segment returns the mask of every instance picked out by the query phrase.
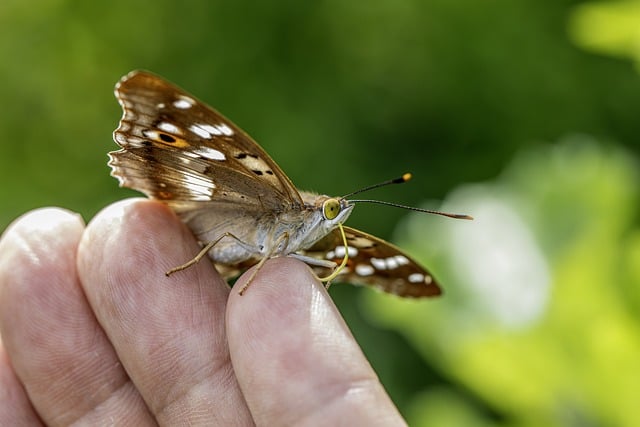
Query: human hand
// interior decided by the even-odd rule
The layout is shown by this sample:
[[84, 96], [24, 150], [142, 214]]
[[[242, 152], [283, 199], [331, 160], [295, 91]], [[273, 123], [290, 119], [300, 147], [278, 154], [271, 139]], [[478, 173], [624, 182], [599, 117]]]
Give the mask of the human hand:
[[[99, 213], [86, 228], [78, 215], [50, 207], [26, 214], [4, 231], [0, 244], [0, 425], [66, 425], [74, 423], [88, 425], [350, 425], [405, 425], [326, 292], [305, 264], [287, 257], [267, 261], [243, 297], [229, 288], [207, 261], [167, 278], [163, 272], [190, 259], [199, 249], [192, 235], [167, 207], [154, 201], [136, 199], [116, 203]], [[247, 273], [237, 281], [241, 286], [248, 277]]]

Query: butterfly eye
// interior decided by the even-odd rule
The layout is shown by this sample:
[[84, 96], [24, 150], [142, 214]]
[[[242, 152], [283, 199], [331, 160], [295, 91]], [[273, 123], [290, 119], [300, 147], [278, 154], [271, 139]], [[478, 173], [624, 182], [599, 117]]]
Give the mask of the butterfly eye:
[[328, 220], [332, 220], [336, 218], [340, 211], [340, 202], [336, 199], [327, 199], [323, 204], [323, 214], [324, 218]]

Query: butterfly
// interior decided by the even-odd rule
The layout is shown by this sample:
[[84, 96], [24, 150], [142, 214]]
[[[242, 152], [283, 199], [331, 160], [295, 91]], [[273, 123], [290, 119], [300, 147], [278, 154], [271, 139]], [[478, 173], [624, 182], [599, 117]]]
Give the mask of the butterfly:
[[[224, 116], [183, 90], [154, 74], [144, 71], [132, 71], [116, 84], [115, 95], [124, 111], [113, 138], [122, 149], [109, 153], [111, 174], [119, 180], [120, 186], [132, 188], [171, 207], [202, 244], [203, 250], [193, 259], [167, 273], [172, 273], [190, 266], [206, 254], [225, 278], [230, 279], [254, 264], [259, 268], [266, 259], [279, 256], [290, 256], [303, 260], [321, 275], [333, 270], [337, 281], [359, 285], [368, 285], [402, 297], [431, 297], [441, 294], [441, 288], [433, 276], [399, 248], [381, 239], [355, 229], [342, 225], [352, 212], [355, 203], [344, 197], [332, 197], [298, 190], [284, 172], [252, 138]], [[401, 178], [384, 183], [403, 182], [409, 178], [408, 174]], [[456, 217], [467, 217], [462, 215], [444, 214]]]

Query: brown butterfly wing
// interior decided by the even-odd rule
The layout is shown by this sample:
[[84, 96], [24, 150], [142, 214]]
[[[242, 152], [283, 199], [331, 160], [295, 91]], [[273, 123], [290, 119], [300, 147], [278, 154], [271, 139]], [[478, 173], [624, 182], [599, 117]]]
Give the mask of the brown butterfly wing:
[[123, 186], [138, 190], [153, 198], [161, 200], [178, 207], [186, 205], [188, 209], [194, 209], [193, 201], [196, 205], [213, 200], [230, 208], [279, 210], [284, 207], [302, 204], [299, 193], [285, 174], [261, 147], [237, 126], [216, 111], [181, 89], [153, 74], [143, 71], [134, 71], [123, 78], [116, 86], [115, 94], [124, 111], [119, 127], [114, 131], [114, 140], [124, 149], [110, 153], [112, 173]]
[[[342, 273], [334, 281], [371, 286], [386, 292], [403, 297], [431, 297], [440, 295], [442, 291], [434, 277], [414, 260], [392, 244], [363, 232], [349, 227], [344, 227], [347, 243], [350, 249], [348, 262]], [[305, 255], [333, 261], [340, 265], [343, 259], [344, 250], [343, 241], [339, 230], [335, 229], [309, 249], [304, 251]], [[328, 270], [316, 266], [317, 273], [326, 276]]]

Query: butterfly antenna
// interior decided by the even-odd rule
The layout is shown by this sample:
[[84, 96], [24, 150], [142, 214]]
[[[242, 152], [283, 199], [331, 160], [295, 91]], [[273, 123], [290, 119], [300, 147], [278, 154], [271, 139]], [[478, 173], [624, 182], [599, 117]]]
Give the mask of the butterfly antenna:
[[375, 184], [368, 186], [350, 193], [343, 196], [343, 198], [347, 198], [354, 195], [374, 189], [385, 186], [393, 184], [399, 184], [404, 183], [408, 181], [412, 178], [412, 173], [405, 173], [400, 177], [392, 179]]
[[[433, 210], [424, 209], [420, 208], [403, 205], [395, 203], [377, 200], [359, 199], [361, 200], [348, 200], [352, 203], [369, 203], [389, 206], [420, 212], [444, 216], [447, 217], [457, 219], [473, 220], [473, 217], [465, 214], [456, 214]], [[404, 173], [401, 177], [385, 181], [377, 184], [371, 185], [343, 196], [345, 198], [367, 191], [392, 184], [400, 184], [409, 181], [412, 177], [412, 173]]]
[[439, 215], [451, 218], [458, 219], [473, 220], [473, 217], [468, 215], [462, 214], [456, 214], [433, 210], [424, 209], [410, 206], [403, 205], [395, 203], [377, 200], [349, 200], [349, 202], [354, 203], [369, 203], [390, 206], [408, 210], [432, 214]]

